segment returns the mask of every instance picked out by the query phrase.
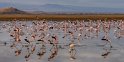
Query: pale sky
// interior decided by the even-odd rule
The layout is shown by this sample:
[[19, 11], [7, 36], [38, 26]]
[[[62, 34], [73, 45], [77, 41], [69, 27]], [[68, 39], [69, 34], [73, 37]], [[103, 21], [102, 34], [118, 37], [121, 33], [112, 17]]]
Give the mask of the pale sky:
[[124, 0], [0, 0], [0, 3], [5, 3], [18, 4], [32, 5], [38, 5], [51, 4], [55, 4], [68, 5], [79, 6], [92, 7], [100, 7], [113, 8], [124, 8]]

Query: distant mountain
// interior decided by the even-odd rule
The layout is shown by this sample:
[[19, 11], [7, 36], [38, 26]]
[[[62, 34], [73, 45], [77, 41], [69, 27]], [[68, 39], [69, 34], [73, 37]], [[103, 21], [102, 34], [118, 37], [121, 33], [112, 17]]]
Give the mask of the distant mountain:
[[47, 5], [43, 5], [39, 7], [40, 9], [41, 10], [47, 12], [70, 12], [81, 13], [79, 12], [86, 13], [124, 13], [124, 9], [119, 8], [121, 9], [117, 8], [109, 8], [95, 7], [83, 7], [79, 6], [65, 5], [51, 4], [45, 4]]
[[124, 13], [124, 8], [111, 8], [97, 7], [90, 7], [78, 6], [66, 5], [52, 4], [38, 5], [30, 5], [22, 4], [24, 5], [20, 4], [16, 4], [4, 3], [1, 4], [0, 2], [0, 7], [11, 7], [9, 6], [14, 7], [22, 10], [31, 11], [37, 11], [34, 13], [48, 12], [62, 13], [66, 12], [66, 13], [70, 12], [68, 13]]
[[26, 14], [26, 12], [24, 11], [22, 11], [12, 7], [8, 7], [4, 8], [0, 8], [0, 14]]
[[42, 11], [27, 11], [28, 13], [33, 14], [48, 14], [46, 12]]

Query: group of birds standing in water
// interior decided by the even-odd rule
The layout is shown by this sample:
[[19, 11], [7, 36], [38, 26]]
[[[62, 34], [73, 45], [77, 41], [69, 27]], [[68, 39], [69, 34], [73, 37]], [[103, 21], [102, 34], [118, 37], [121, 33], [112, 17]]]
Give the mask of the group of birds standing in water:
[[[22, 52], [23, 49], [26, 49], [26, 55], [23, 57], [27, 60], [25, 61], [28, 61], [33, 53], [35, 53], [35, 51], [39, 51], [36, 53], [40, 60], [47, 52], [49, 50], [51, 54], [49, 55], [48, 60], [49, 61], [56, 57], [58, 53], [59, 49], [64, 49], [67, 47], [68, 47], [68, 51], [70, 56], [71, 61], [72, 60], [76, 59], [75, 54], [76, 56], [76, 45], [81, 46], [83, 41], [87, 39], [94, 39], [92, 38], [98, 39], [99, 35], [101, 32], [104, 33], [103, 38], [100, 39], [104, 41], [107, 43], [103, 46], [107, 45], [111, 46], [109, 47], [110, 49], [105, 51], [105, 53], [100, 56], [103, 56], [104, 58], [111, 52], [109, 52], [113, 47], [111, 39], [109, 36], [111, 30], [113, 30], [115, 38], [119, 39], [124, 37], [124, 21], [122, 20], [79, 20], [73, 21], [69, 20], [59, 21], [53, 21], [41, 20], [25, 21], [16, 20], [12, 21], [1, 21], [0, 23], [1, 27], [0, 31], [1, 30], [5, 31], [9, 33], [9, 37], [11, 38], [10, 42], [5, 42], [3, 43], [6, 45], [9, 43], [11, 48], [15, 50], [15, 56], [19, 56]], [[11, 41], [13, 43], [10, 43]]]

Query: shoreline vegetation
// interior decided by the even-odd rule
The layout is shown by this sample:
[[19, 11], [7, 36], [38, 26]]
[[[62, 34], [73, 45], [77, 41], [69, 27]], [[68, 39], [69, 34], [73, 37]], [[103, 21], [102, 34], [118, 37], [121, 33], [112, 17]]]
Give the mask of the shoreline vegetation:
[[10, 21], [15, 19], [18, 20], [44, 20], [42, 19], [51, 20], [89, 20], [87, 19], [96, 20], [124, 20], [124, 14], [82, 14], [84, 15], [80, 14], [39, 14], [41, 15], [33, 14], [0, 14], [0, 20], [3, 21]]

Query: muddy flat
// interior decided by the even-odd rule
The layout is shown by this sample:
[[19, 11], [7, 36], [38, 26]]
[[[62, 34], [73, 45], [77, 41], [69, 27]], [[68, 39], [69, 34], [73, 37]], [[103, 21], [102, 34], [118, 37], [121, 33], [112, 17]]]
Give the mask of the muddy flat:
[[100, 19], [101, 20], [112, 19], [110, 20], [115, 19], [124, 19], [124, 15], [120, 14], [121, 15], [117, 14], [98, 14], [94, 15], [96, 14], [90, 14], [92, 15], [89, 14], [85, 15], [87, 14], [83, 15], [75, 15], [77, 14], [73, 15], [75, 14], [71, 15], [64, 15], [50, 14], [37, 15], [25, 14], [0, 14], [0, 20], [9, 20], [18, 19], [25, 20], [23, 19], [30, 20], [34, 20], [39, 19], [43, 20], [41, 19], [54, 20], [81, 20], [88, 19], [97, 20]]

